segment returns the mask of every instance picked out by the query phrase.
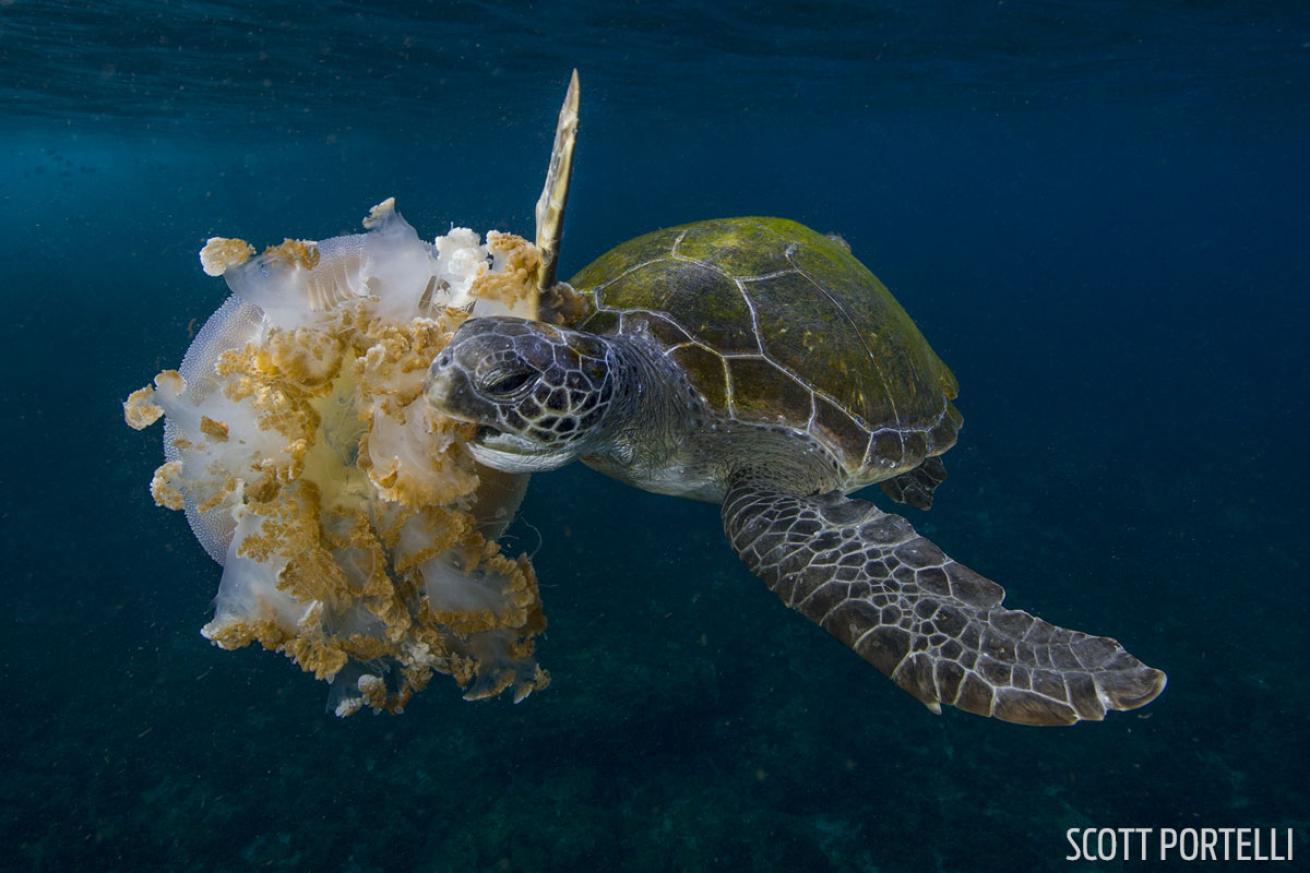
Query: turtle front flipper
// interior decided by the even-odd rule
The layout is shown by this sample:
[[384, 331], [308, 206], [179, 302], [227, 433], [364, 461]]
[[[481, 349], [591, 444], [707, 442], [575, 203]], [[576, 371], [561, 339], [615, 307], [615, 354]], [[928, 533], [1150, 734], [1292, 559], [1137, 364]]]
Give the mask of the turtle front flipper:
[[541, 291], [545, 291], [555, 284], [560, 241], [562, 236], [564, 212], [566, 207], [579, 119], [579, 73], [573, 69], [558, 120], [552, 152], [544, 187], [535, 208], [536, 230], [536, 245], [542, 256], [542, 267], [539, 286]]
[[1057, 627], [1027, 613], [1002, 608], [1003, 588], [951, 559], [898, 516], [882, 512], [873, 504], [837, 493], [803, 498], [744, 482], [730, 489], [721, 508], [725, 531], [740, 557], [784, 602], [824, 628], [935, 712], [945, 703], [973, 713], [1030, 725], [1062, 725], [1103, 718], [1107, 710], [1131, 710], [1149, 703], [1165, 688], [1166, 674], [1142, 664], [1114, 640]]

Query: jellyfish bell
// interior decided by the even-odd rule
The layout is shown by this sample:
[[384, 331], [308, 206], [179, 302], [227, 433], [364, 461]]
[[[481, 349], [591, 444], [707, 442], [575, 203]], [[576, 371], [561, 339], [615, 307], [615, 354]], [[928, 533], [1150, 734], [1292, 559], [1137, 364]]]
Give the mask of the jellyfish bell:
[[518, 700], [549, 681], [533, 657], [533, 638], [545, 627], [534, 573], [527, 558], [510, 559], [495, 542], [521, 501], [527, 478], [481, 469], [463, 446], [469, 427], [432, 411], [421, 390], [427, 368], [463, 321], [484, 311], [534, 314], [540, 259], [532, 245], [513, 235], [456, 229], [430, 243], [423, 241], [388, 200], [371, 211], [362, 234], [317, 241], [290, 240], [258, 254], [240, 240], [211, 239], [201, 256], [205, 269], [223, 277], [234, 295], [201, 328], [178, 370], [164, 371], [125, 403], [128, 424], [141, 428], [165, 418], [165, 460], [151, 482], [157, 503], [184, 511], [199, 542], [224, 568], [206, 638], [229, 650], [255, 642], [288, 655], [305, 670], [332, 682], [334, 709], [343, 716], [366, 706], [395, 712], [437, 672], [453, 675], [473, 698], [511, 690]]
[[164, 370], [123, 404], [127, 424], [141, 430], [164, 418], [165, 459], [152, 477], [151, 492], [159, 505], [184, 512], [199, 543], [223, 567], [212, 620], [201, 631], [220, 648], [235, 649], [257, 642], [331, 684], [330, 707], [344, 717], [365, 708], [396, 713], [439, 672], [453, 677], [471, 700], [510, 692], [516, 702], [550, 681], [534, 658], [535, 639], [546, 627], [536, 577], [528, 556], [507, 556], [497, 541], [517, 511], [529, 477], [479, 466], [468, 446], [477, 428], [435, 410], [424, 395], [427, 371], [465, 320], [486, 315], [537, 319], [541, 292], [552, 285], [576, 128], [577, 84], [575, 72], [561, 115], [551, 165], [538, 209], [537, 245], [512, 234], [455, 228], [428, 243], [386, 199], [364, 218], [364, 232], [321, 240], [287, 239], [260, 252], [244, 240], [215, 237], [199, 253], [203, 271], [225, 281], [233, 295], [206, 321], [176, 370]]

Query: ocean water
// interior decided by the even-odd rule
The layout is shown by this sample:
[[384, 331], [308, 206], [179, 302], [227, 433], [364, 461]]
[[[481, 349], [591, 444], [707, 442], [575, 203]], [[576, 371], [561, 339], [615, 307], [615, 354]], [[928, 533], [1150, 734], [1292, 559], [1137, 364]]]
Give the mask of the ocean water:
[[[0, 0], [0, 260], [4, 273], [0, 661], [0, 868], [21, 870], [676, 871], [1000, 871], [1066, 869], [1068, 827], [1293, 827], [1298, 856], [1310, 857], [1307, 588], [1307, 378], [1310, 361], [1310, 14], [1302, 4], [1165, 2], [645, 4], [65, 3]], [[161, 368], [177, 364], [193, 330], [227, 294], [200, 271], [195, 252], [213, 234], [269, 241], [350, 232], [371, 205], [390, 195], [425, 237], [458, 225], [529, 232], [562, 91], [573, 66], [582, 75], [582, 124], [560, 273], [567, 276], [618, 241], [660, 226], [723, 215], [778, 214], [841, 235], [902, 302], [960, 379], [965, 428], [932, 512], [903, 511], [925, 535], [1006, 586], [1009, 603], [1066, 626], [1112, 635], [1171, 679], [1150, 707], [1067, 729], [1028, 729], [949, 711], [937, 718], [764, 589], [726, 546], [715, 507], [636, 492], [578, 466], [535, 478], [511, 537], [514, 549], [534, 551], [550, 626], [538, 652], [555, 682], [523, 703], [467, 703], [441, 678], [401, 715], [338, 720], [324, 711], [326, 689], [273, 653], [219, 651], [201, 637], [219, 574], [177, 514], [154, 507], [146, 486], [160, 456], [159, 435], [125, 428], [119, 402]], [[1172, 864], [1113, 861], [1087, 869], [1168, 869]]]

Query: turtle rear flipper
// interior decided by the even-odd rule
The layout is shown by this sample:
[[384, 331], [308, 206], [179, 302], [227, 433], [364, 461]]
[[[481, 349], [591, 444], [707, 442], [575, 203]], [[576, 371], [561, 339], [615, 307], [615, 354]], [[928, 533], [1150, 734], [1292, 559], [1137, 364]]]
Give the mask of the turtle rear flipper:
[[934, 711], [945, 703], [973, 713], [1030, 725], [1063, 725], [1103, 718], [1107, 710], [1131, 710], [1151, 702], [1165, 687], [1166, 675], [1139, 662], [1114, 640], [1057, 627], [1027, 613], [1002, 608], [1003, 588], [951, 559], [898, 516], [884, 513], [871, 503], [832, 494], [804, 498], [742, 482], [731, 488], [721, 508], [726, 533], [741, 558], [787, 605], [809, 617]]
[[946, 466], [938, 455], [925, 459], [919, 466], [909, 471], [882, 482], [880, 487], [886, 495], [896, 502], [926, 511], [932, 508], [934, 492], [947, 478]]

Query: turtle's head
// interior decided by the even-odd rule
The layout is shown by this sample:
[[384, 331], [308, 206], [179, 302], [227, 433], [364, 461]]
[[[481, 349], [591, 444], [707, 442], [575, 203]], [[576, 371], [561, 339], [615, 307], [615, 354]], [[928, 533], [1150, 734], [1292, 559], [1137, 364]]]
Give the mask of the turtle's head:
[[505, 317], [486, 317], [467, 320], [431, 365], [425, 390], [430, 403], [441, 414], [481, 426], [469, 448], [480, 463], [507, 472], [529, 472], [554, 469], [577, 457], [598, 435], [613, 396], [612, 349], [608, 342], [600, 337], [529, 321]]

